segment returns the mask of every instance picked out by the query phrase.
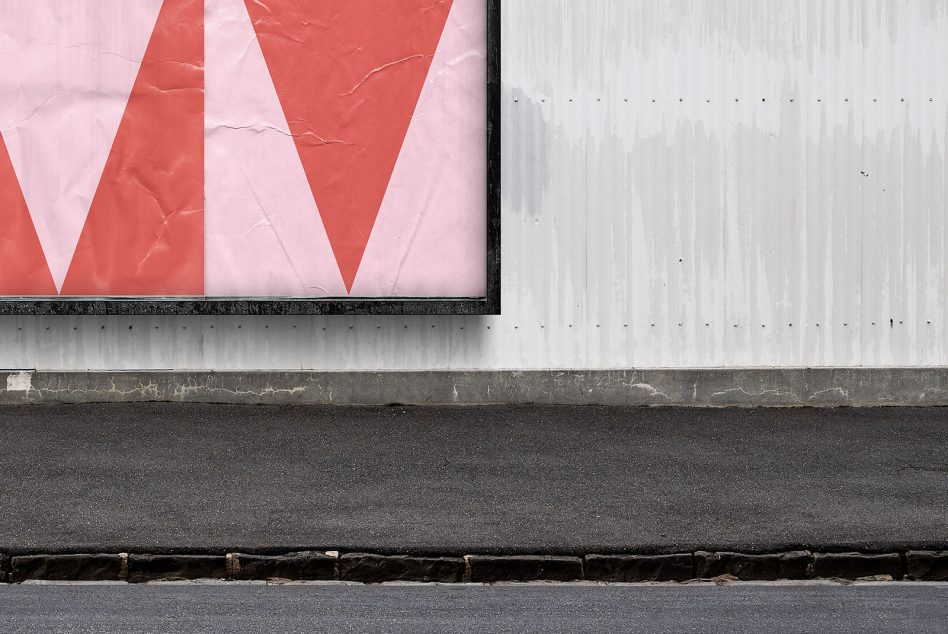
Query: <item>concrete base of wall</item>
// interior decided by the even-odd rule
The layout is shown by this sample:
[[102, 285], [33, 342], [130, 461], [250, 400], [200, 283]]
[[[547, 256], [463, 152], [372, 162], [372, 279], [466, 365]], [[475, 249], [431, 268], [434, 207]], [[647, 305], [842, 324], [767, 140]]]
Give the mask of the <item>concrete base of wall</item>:
[[664, 406], [813, 406], [948, 405], [948, 367], [932, 368], [703, 369], [496, 371], [284, 372], [266, 371], [208, 372], [170, 371], [86, 372], [0, 371], [0, 404], [160, 401], [256, 404], [418, 405], [441, 404], [582, 404]]

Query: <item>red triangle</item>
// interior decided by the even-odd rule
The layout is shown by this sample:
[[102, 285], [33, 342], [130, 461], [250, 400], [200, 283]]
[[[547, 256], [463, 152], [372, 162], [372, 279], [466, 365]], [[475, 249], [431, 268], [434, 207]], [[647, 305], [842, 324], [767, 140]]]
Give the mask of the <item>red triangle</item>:
[[254, 27], [346, 286], [351, 289], [454, 0], [325, 0], [302, 2], [298, 0], [244, 0]]
[[57, 296], [57, 291], [4, 141], [0, 134], [0, 296]]
[[62, 289], [62, 295], [85, 295], [198, 296], [204, 293], [203, 195], [204, 143], [203, 0], [164, 0], [160, 13]]

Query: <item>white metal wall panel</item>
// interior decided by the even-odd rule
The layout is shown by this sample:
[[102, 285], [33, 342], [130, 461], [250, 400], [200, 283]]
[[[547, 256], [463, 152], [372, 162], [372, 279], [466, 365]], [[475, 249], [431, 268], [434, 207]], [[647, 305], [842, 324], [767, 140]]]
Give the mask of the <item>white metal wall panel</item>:
[[946, 281], [948, 101], [948, 0], [504, 0], [503, 316], [495, 318], [451, 317], [272, 317], [0, 318], [0, 367], [50, 369], [373, 369], [948, 365]]

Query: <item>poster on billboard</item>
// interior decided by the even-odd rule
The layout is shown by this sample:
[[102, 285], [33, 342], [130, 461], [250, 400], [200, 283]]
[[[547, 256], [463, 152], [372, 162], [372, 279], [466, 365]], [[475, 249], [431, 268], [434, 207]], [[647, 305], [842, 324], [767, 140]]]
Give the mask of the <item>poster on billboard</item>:
[[36, 0], [2, 0], [0, 20], [0, 312], [8, 314], [489, 314], [499, 312], [500, 253], [499, 248], [499, 0]]

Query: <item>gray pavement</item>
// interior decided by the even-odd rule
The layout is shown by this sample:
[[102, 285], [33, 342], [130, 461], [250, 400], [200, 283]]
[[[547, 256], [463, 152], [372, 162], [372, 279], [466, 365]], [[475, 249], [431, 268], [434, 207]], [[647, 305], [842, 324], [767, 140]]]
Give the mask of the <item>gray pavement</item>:
[[125, 633], [166, 632], [559, 632], [818, 632], [822, 634], [892, 632], [941, 633], [948, 629], [948, 584], [912, 584], [904, 583], [846, 586], [790, 585], [610, 586], [538, 585], [502, 586], [251, 586], [247, 585], [53, 586], [30, 585], [0, 587], [0, 630], [8, 634], [43, 632]]
[[0, 552], [252, 550], [315, 548], [393, 552], [553, 552], [682, 551], [705, 548], [753, 551], [791, 548], [889, 550], [948, 547], [948, 409], [660, 409], [588, 407], [495, 407], [367, 408], [153, 404], [0, 407]]

